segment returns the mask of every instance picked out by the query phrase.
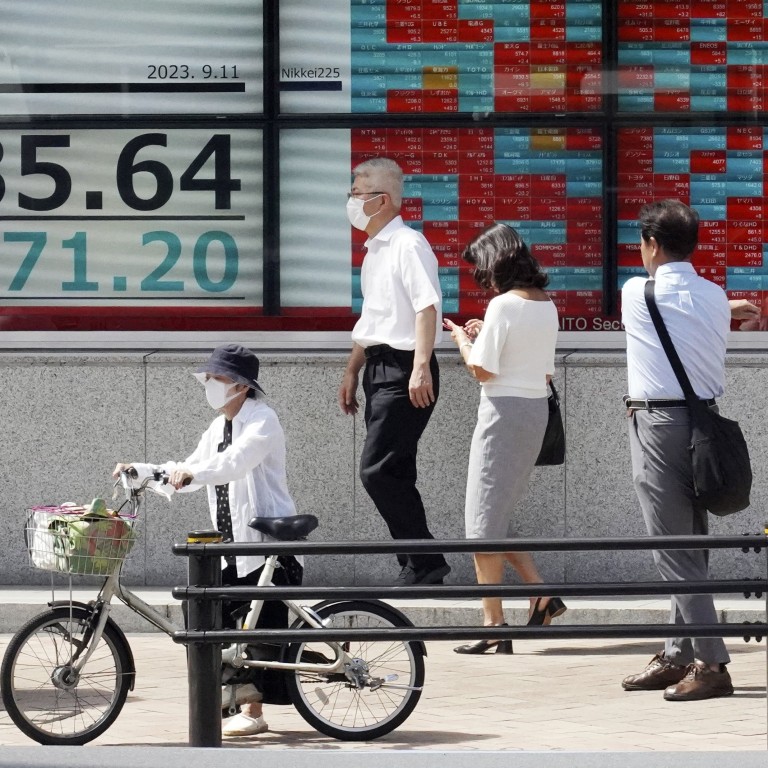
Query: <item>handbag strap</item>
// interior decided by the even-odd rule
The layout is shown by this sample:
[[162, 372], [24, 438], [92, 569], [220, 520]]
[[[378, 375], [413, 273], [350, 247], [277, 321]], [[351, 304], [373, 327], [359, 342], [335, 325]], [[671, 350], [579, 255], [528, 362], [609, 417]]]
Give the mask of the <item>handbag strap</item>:
[[694, 390], [666, 327], [655, 300], [655, 282], [652, 278], [645, 282], [644, 295], [646, 304], [663, 348], [674, 373], [681, 387], [689, 407], [700, 402]]
[[554, 385], [552, 377], [550, 378], [549, 385], [550, 391], [551, 389], [551, 394], [558, 407], [560, 406], [560, 400], [559, 395]]

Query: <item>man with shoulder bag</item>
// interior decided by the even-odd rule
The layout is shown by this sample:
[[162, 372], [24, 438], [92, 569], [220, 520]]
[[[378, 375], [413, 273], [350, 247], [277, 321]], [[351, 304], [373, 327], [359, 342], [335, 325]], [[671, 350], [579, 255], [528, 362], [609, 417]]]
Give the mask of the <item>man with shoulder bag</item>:
[[[703, 535], [708, 533], [707, 509], [694, 483], [694, 465], [691, 452], [691, 410], [717, 409], [715, 399], [724, 393], [726, 344], [731, 318], [751, 319], [760, 314], [758, 308], [744, 301], [729, 302], [722, 288], [698, 275], [690, 262], [698, 240], [699, 215], [680, 201], [664, 200], [644, 206], [639, 215], [641, 258], [651, 280], [639, 276], [629, 280], [622, 290], [622, 319], [627, 335], [628, 394], [626, 400], [634, 484], [648, 533], [652, 536]], [[642, 672], [622, 680], [624, 690], [662, 690], [667, 701], [699, 700], [730, 695], [734, 689], [726, 666], [730, 660], [722, 637], [668, 638], [664, 650], [656, 655]], [[654, 550], [654, 560], [664, 581], [708, 580], [708, 550]], [[718, 620], [711, 594], [672, 595], [671, 624], [715, 624]]]

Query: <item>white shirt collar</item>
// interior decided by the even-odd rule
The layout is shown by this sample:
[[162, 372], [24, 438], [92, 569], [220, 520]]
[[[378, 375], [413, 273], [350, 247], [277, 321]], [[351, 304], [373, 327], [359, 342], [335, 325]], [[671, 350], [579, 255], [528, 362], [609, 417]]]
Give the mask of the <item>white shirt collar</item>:
[[685, 273], [696, 274], [695, 269], [690, 261], [676, 261], [666, 263], [658, 267], [654, 276], [656, 278], [668, 273]]
[[367, 239], [365, 243], [365, 247], [368, 248], [372, 242], [376, 240], [389, 241], [393, 233], [398, 229], [404, 226], [403, 218], [398, 214], [396, 217], [389, 222], [378, 232], [373, 236]]

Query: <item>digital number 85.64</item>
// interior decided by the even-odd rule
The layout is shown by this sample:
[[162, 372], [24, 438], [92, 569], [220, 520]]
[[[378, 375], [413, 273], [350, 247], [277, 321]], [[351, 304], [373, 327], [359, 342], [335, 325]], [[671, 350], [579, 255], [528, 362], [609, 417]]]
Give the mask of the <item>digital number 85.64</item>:
[[[158, 160], [150, 159], [137, 160], [138, 153], [146, 147], [155, 146], [167, 147], [167, 133], [146, 133], [131, 139], [120, 152], [116, 167], [117, 190], [123, 202], [130, 208], [140, 211], [156, 210], [164, 206], [172, 196], [174, 184], [173, 174], [168, 166]], [[71, 138], [67, 135], [30, 135], [21, 135], [20, 156], [20, 176], [45, 175], [53, 181], [54, 189], [50, 195], [40, 198], [20, 192], [18, 196], [18, 208], [38, 212], [55, 210], [66, 203], [72, 191], [72, 179], [66, 168], [57, 162], [38, 160], [38, 150], [45, 148], [69, 148]], [[179, 189], [185, 191], [214, 191], [215, 210], [231, 209], [231, 192], [241, 190], [241, 181], [231, 177], [230, 140], [229, 134], [214, 134], [179, 178]], [[154, 194], [148, 197], [138, 196], [134, 184], [134, 178], [139, 172], [154, 176], [156, 187]], [[213, 158], [213, 178], [199, 178], [198, 174], [211, 158]], [[6, 187], [4, 178], [0, 174], [0, 202], [5, 195]], [[3, 160], [3, 147], [0, 143], [0, 164]]]

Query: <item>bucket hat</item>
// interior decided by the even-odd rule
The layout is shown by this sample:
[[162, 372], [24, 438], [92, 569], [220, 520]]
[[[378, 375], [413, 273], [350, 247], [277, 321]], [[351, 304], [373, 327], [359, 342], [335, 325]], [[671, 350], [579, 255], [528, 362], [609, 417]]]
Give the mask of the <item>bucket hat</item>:
[[259, 370], [259, 361], [256, 355], [248, 349], [240, 345], [224, 345], [214, 349], [208, 361], [196, 370], [194, 376], [204, 384], [206, 374], [225, 376], [235, 382], [263, 392], [264, 391], [257, 381]]

